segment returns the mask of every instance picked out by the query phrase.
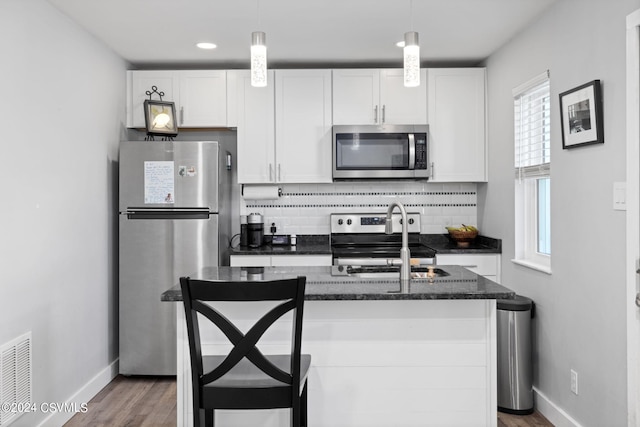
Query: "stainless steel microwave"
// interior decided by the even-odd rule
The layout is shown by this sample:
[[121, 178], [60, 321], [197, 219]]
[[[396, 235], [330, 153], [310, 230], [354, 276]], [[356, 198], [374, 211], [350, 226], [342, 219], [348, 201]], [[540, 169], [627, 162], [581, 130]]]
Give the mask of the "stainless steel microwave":
[[428, 125], [334, 125], [333, 130], [333, 180], [370, 179], [428, 179], [430, 173], [428, 159], [428, 148], [427, 143]]

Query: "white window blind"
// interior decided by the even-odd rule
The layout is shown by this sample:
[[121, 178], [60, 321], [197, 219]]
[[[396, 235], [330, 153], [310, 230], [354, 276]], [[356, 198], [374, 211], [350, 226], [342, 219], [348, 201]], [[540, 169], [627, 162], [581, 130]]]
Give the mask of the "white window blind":
[[548, 176], [550, 169], [550, 93], [549, 76], [548, 71], [513, 90], [514, 91], [515, 165], [516, 177], [520, 179], [529, 177]]

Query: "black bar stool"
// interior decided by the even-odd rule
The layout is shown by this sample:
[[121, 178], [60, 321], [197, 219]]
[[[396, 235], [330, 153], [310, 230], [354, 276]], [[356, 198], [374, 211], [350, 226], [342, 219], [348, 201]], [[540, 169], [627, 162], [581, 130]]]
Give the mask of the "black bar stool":
[[[307, 427], [307, 379], [312, 356], [301, 354], [301, 344], [303, 309], [306, 277], [285, 280], [228, 282], [193, 280], [188, 277], [181, 277], [180, 282], [185, 310], [191, 361], [193, 400], [194, 426], [214, 426], [214, 409], [262, 409], [291, 408], [291, 427]], [[245, 335], [224, 316], [211, 305], [206, 303], [217, 301], [280, 301], [278, 305], [267, 312]], [[256, 346], [263, 334], [281, 317], [293, 310], [291, 353], [286, 355], [264, 355]], [[202, 356], [198, 313], [202, 314], [222, 331], [234, 346], [227, 356]]]

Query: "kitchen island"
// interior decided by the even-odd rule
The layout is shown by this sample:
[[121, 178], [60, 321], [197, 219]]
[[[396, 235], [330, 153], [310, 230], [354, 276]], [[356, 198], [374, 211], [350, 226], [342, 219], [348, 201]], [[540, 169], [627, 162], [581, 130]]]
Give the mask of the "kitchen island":
[[[312, 368], [309, 379], [309, 420], [311, 425], [331, 427], [444, 426], [496, 426], [496, 353], [496, 299], [514, 298], [514, 292], [464, 268], [456, 266], [436, 266], [442, 273], [432, 279], [418, 278], [403, 286], [397, 277], [383, 277], [373, 274], [352, 274], [334, 267], [206, 268], [190, 277], [211, 280], [266, 280], [303, 275], [307, 277], [303, 334], [303, 352], [312, 354]], [[191, 426], [190, 379], [188, 348], [183, 306], [176, 304], [178, 364], [178, 426]], [[216, 426], [288, 426], [288, 412], [284, 410], [266, 411], [216, 411]], [[246, 330], [271, 305], [259, 302], [249, 310], [242, 310], [229, 302], [224, 312]], [[229, 347], [225, 337], [210, 328], [201, 332], [207, 337], [203, 345], [204, 354], [226, 354]], [[289, 351], [281, 345], [291, 331], [283, 324], [274, 334], [267, 337], [263, 352]], [[162, 301], [181, 301], [180, 287], [176, 286], [162, 294]]]

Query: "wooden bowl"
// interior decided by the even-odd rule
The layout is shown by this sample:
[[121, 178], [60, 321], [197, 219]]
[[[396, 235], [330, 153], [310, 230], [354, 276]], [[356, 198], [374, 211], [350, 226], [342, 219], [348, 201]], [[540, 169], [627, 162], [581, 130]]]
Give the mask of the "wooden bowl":
[[478, 234], [478, 230], [471, 231], [448, 230], [450, 237], [456, 242], [458, 247], [468, 247], [472, 241], [476, 238]]

